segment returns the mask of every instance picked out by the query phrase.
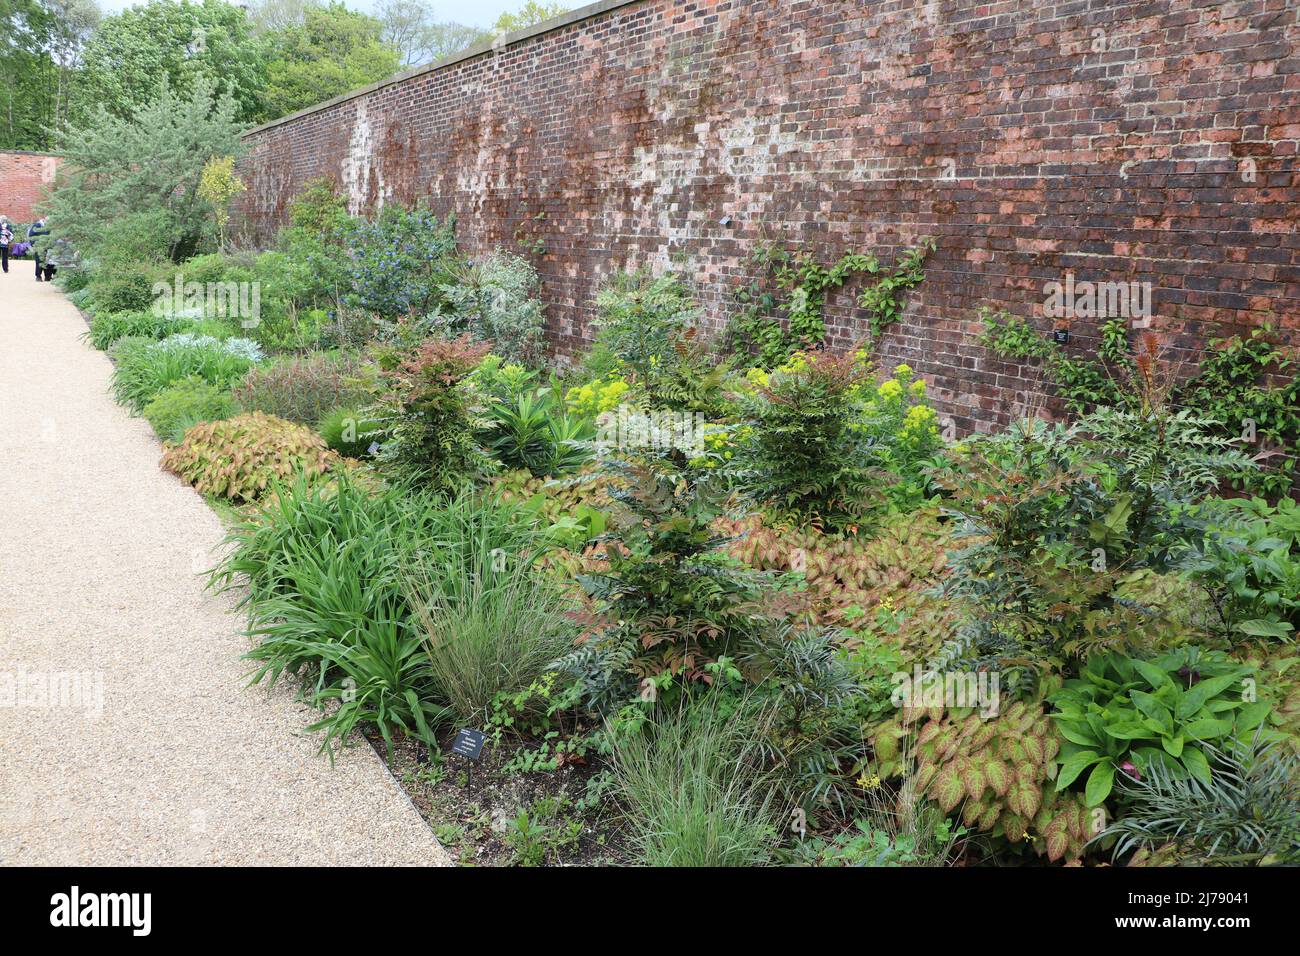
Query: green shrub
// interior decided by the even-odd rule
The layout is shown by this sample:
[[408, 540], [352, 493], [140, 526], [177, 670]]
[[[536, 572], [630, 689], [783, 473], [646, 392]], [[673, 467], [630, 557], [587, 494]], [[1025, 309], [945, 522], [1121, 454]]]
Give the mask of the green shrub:
[[611, 758], [617, 795], [625, 806], [629, 837], [641, 864], [652, 866], [697, 867], [762, 866], [771, 862], [778, 839], [772, 795], [758, 774], [756, 753], [748, 736], [753, 726], [709, 702], [686, 704], [614, 732]]
[[378, 423], [365, 417], [355, 408], [338, 408], [324, 415], [316, 429], [331, 449], [348, 458], [359, 459], [370, 456], [370, 447], [382, 436], [382, 430]]
[[1193, 544], [1190, 571], [1209, 595], [1223, 631], [1234, 640], [1253, 637], [1288, 640], [1300, 627], [1300, 503], [1284, 497], [1274, 506], [1261, 499], [1215, 500], [1209, 510], [1211, 525], [1203, 539]]
[[462, 271], [456, 282], [442, 287], [452, 316], [450, 321], [456, 332], [470, 331], [475, 338], [492, 342], [495, 352], [510, 361], [534, 364], [541, 360], [543, 352], [543, 304], [537, 297], [540, 283], [535, 269], [523, 258], [498, 251]]
[[379, 464], [399, 476], [436, 490], [457, 491], [464, 484], [491, 471], [491, 462], [477, 442], [476, 431], [480, 424], [478, 405], [473, 391], [463, 382], [489, 349], [486, 343], [472, 343], [468, 335], [456, 340], [430, 339], [410, 352], [382, 348], [377, 354], [379, 379], [375, 393], [377, 419], [384, 427], [384, 436], [377, 457]]
[[726, 501], [699, 484], [698, 476], [681, 462], [659, 459], [608, 462], [609, 496], [614, 500], [605, 536], [605, 566], [577, 576], [599, 613], [595, 634], [573, 660], [565, 660], [565, 669], [582, 680], [594, 707], [626, 695], [631, 673], [641, 676], [667, 673], [691, 682], [707, 679], [707, 666], [724, 656], [737, 657], [753, 634], [772, 620], [758, 600], [767, 576], [740, 567], [722, 550], [723, 539], [713, 523], [726, 512]]
[[172, 383], [186, 378], [197, 377], [219, 388], [229, 388], [263, 357], [256, 345], [245, 339], [218, 340], [212, 337], [178, 333], [156, 342], [132, 336], [120, 340], [111, 353], [116, 361], [111, 386], [115, 399], [138, 413], [158, 393]]
[[350, 358], [317, 353], [304, 357], [284, 358], [252, 368], [233, 390], [235, 398], [245, 409], [254, 410], [309, 426], [315, 426], [327, 413], [336, 408], [353, 404], [362, 397], [359, 389], [348, 383], [356, 372], [356, 363]]
[[598, 316], [592, 325], [599, 330], [596, 345], [608, 349], [644, 377], [650, 375], [655, 365], [669, 360], [675, 343], [698, 320], [699, 310], [688, 290], [678, 277], [670, 274], [655, 278], [645, 271], [614, 275], [596, 294]]
[[117, 262], [107, 264], [95, 273], [88, 285], [95, 312], [101, 314], [132, 313], [150, 310], [155, 300], [154, 285], [162, 276], [161, 268], [149, 263], [137, 262]]
[[143, 409], [143, 415], [149, 422], [159, 437], [168, 442], [175, 443], [182, 441], [185, 434], [191, 427], [202, 422], [225, 420], [239, 413], [239, 405], [227, 392], [195, 376], [174, 382], [159, 392]]
[[350, 237], [353, 256], [348, 278], [349, 298], [353, 304], [391, 320], [406, 318], [421, 320], [440, 309], [445, 301], [444, 287], [452, 283], [460, 264], [456, 250], [454, 216], [442, 221], [424, 207], [406, 209], [395, 203], [387, 203], [374, 221], [355, 224]]
[[1148, 662], [1115, 654], [1094, 654], [1077, 677], [1049, 699], [1058, 711], [1051, 715], [1066, 741], [1060, 751], [1056, 790], [1062, 792], [1088, 771], [1084, 796], [1089, 807], [1101, 805], [1110, 795], [1117, 772], [1138, 778], [1158, 766], [1177, 776], [1191, 775], [1209, 787], [1212, 776], [1205, 747], [1225, 746], [1235, 739], [1246, 739], [1264, 723], [1272, 707], [1267, 701], [1250, 702], [1244, 690], [1253, 670], [1219, 654], [1185, 647]]
[[535, 553], [509, 551], [499, 546], [518, 534], [502, 534], [500, 519], [514, 510], [461, 501], [450, 507], [467, 509], [466, 546], [460, 554], [446, 549], [436, 566], [419, 568], [410, 579], [409, 598], [426, 650], [439, 700], [446, 700], [458, 717], [468, 721], [484, 719], [495, 696], [515, 693], [531, 685], [558, 658], [572, 649], [579, 630], [570, 615], [576, 606], [531, 568]]
[[768, 376], [761, 372], [752, 378], [756, 390], [744, 400], [743, 411], [748, 423], [748, 439], [741, 444], [736, 460], [737, 481], [753, 498], [804, 516], [856, 519], [873, 484], [886, 484], [873, 469], [867, 434], [858, 426], [861, 413], [858, 396], [869, 378], [858, 356], [821, 353], [814, 356], [798, 356]]
[[87, 337], [95, 349], [106, 350], [121, 338], [131, 336], [155, 339], [161, 339], [172, 333], [179, 330], [179, 323], [170, 316], [156, 314], [150, 309], [143, 311], [98, 315], [91, 322]]
[[301, 473], [314, 478], [330, 470], [337, 458], [313, 432], [301, 426], [256, 412], [225, 420], [199, 424], [188, 430], [181, 442], [164, 453], [161, 465], [190, 483], [201, 493], [221, 496], [236, 500], [252, 500], [265, 492], [276, 482], [286, 482]]

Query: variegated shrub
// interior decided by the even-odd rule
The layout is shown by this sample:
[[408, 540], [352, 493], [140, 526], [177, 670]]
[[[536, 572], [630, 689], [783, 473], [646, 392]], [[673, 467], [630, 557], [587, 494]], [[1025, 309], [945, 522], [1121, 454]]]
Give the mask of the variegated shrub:
[[250, 501], [262, 495], [275, 482], [289, 480], [301, 472], [313, 478], [329, 471], [339, 459], [315, 433], [300, 425], [258, 412], [254, 412], [222, 421], [201, 423], [187, 431], [181, 443], [167, 450], [161, 461], [162, 467], [184, 479], [201, 492], [240, 501]]
[[1097, 827], [1079, 794], [1055, 792], [1051, 782], [1060, 745], [1059, 735], [1040, 704], [1003, 701], [1004, 707], [996, 717], [986, 717], [973, 708], [904, 708], [898, 717], [877, 729], [873, 739], [878, 773], [883, 779], [909, 772], [915, 775], [916, 790], [968, 827], [1013, 844], [1027, 844], [1053, 862], [1077, 860]]

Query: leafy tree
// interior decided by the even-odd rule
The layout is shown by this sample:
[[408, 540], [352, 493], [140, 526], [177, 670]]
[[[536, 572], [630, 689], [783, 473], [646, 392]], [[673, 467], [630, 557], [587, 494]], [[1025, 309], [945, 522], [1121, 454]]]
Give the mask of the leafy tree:
[[381, 40], [382, 24], [374, 17], [348, 10], [339, 2], [326, 7], [310, 6], [305, 9], [302, 24], [282, 31], [274, 36], [275, 53], [268, 66], [265, 102], [269, 116], [282, 116], [388, 77], [401, 70], [400, 54]]
[[164, 81], [154, 99], [123, 119], [103, 106], [87, 123], [70, 128], [59, 143], [66, 158], [48, 207], [54, 232], [91, 256], [105, 258], [130, 256], [179, 259], [194, 250], [204, 236], [212, 208], [199, 194], [200, 175], [209, 158], [239, 155], [242, 150], [237, 101], [227, 92], [219, 92], [210, 80], [200, 76], [183, 96]]
[[489, 31], [452, 22], [438, 22], [433, 7], [425, 0], [381, 0], [377, 10], [377, 15], [382, 25], [382, 39], [400, 53], [404, 65], [411, 66], [434, 61], [458, 52], [492, 36]]
[[557, 2], [539, 3], [534, 0], [529, 0], [515, 13], [502, 13], [494, 25], [494, 31], [499, 34], [513, 32], [533, 26], [568, 12], [571, 8]]
[[426, 37], [427, 49], [426, 62], [432, 62], [460, 52], [478, 43], [491, 39], [492, 33], [488, 31], [454, 22], [433, 23]]
[[238, 109], [237, 118], [245, 122], [257, 121], [263, 115], [262, 88], [265, 82], [266, 43], [255, 35], [243, 10], [221, 0], [205, 0], [201, 3], [153, 0], [106, 19], [85, 45], [82, 69], [75, 84], [71, 116], [82, 126], [102, 107], [117, 117], [130, 116], [155, 97], [163, 79], [177, 95], [184, 97], [203, 79], [234, 96]]
[[249, 9], [249, 18], [255, 30], [265, 33], [285, 30], [303, 23], [306, 11], [309, 7], [318, 6], [317, 0], [264, 0]]
[[42, 150], [50, 148], [51, 131], [62, 124], [66, 111], [69, 79], [77, 65], [82, 42], [98, 20], [99, 12], [92, 0], [0, 0], [0, 127], [0, 148]]

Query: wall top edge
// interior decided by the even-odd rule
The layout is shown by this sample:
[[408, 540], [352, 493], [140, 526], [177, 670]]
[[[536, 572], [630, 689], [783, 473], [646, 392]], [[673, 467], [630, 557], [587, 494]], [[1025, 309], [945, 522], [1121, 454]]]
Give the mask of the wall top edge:
[[245, 139], [351, 100], [363, 97], [379, 90], [426, 74], [433, 73], [464, 61], [488, 54], [502, 51], [508, 47], [596, 16], [643, 0], [598, 0], [598, 1], [527, 28], [502, 35], [474, 45], [459, 52], [424, 65], [415, 67], [369, 85], [340, 95], [331, 99], [254, 127], [243, 134]]

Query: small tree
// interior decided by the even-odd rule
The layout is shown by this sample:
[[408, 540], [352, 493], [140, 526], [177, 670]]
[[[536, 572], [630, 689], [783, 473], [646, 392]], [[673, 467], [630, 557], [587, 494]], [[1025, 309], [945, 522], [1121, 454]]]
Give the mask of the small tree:
[[[204, 233], [210, 203], [199, 194], [201, 177], [208, 156], [236, 156], [242, 151], [236, 101], [227, 94], [218, 94], [211, 82], [200, 78], [186, 97], [178, 96], [165, 81], [154, 100], [123, 119], [101, 108], [89, 122], [69, 130], [61, 143], [66, 159], [47, 207], [54, 230], [79, 249], [96, 257], [111, 256], [124, 245], [136, 250], [147, 248], [174, 261], [193, 251]], [[131, 233], [142, 229], [151, 233], [145, 238]]]
[[236, 196], [245, 191], [245, 185], [234, 172], [234, 156], [217, 157], [213, 156], [204, 166], [200, 176], [198, 194], [200, 198], [211, 204], [220, 247], [225, 249], [227, 236], [226, 232], [230, 217], [230, 203]]

